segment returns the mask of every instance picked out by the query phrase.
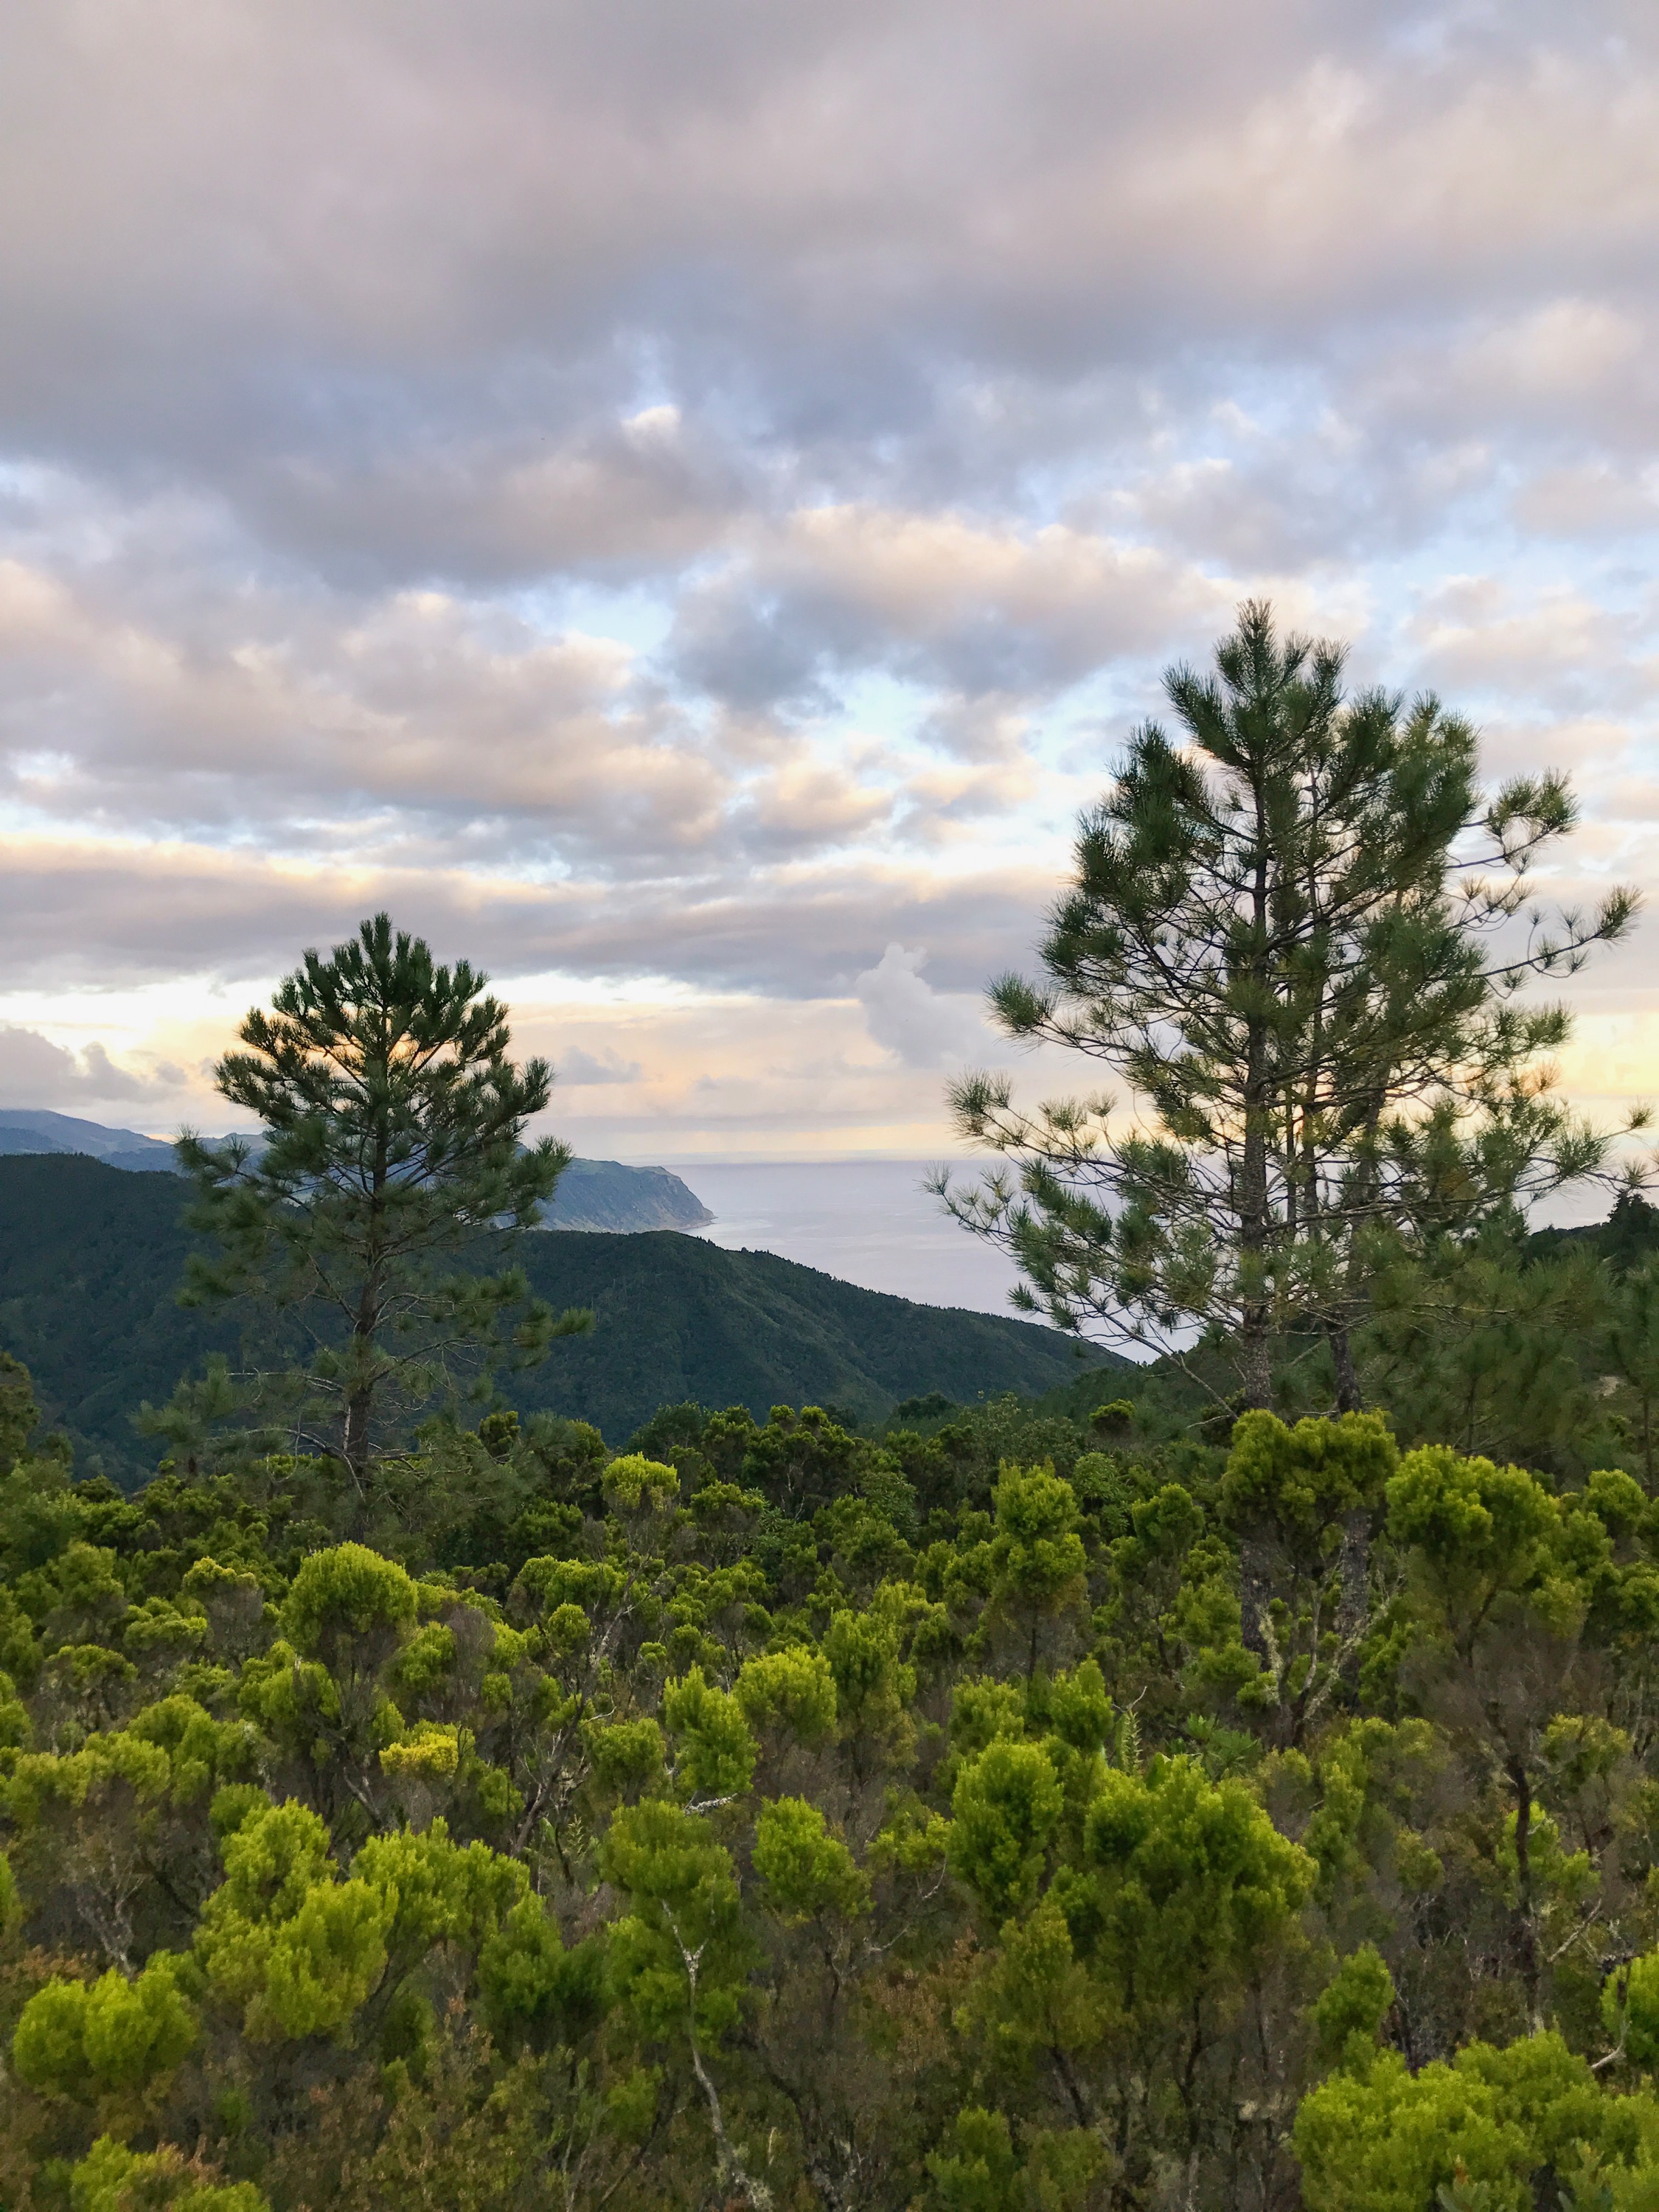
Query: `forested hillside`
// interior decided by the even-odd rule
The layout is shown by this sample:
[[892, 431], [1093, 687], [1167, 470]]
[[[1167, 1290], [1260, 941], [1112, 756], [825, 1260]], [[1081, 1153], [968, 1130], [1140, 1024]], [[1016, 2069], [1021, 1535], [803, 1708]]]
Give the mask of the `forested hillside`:
[[[830, 1402], [860, 1418], [879, 1418], [897, 1401], [934, 1391], [964, 1402], [1009, 1390], [1036, 1395], [1079, 1373], [1077, 1348], [1060, 1334], [1019, 1321], [926, 1307], [866, 1291], [768, 1254], [731, 1253], [670, 1231], [626, 1236], [546, 1232], [526, 1235], [515, 1249], [537, 1291], [556, 1307], [589, 1307], [597, 1317], [592, 1334], [562, 1342], [538, 1370], [501, 1377], [504, 1397], [526, 1413], [543, 1409], [592, 1420], [611, 1438], [623, 1440], [665, 1403], [743, 1404], [763, 1419], [772, 1403]], [[155, 1448], [136, 1435], [131, 1416], [143, 1401], [159, 1403], [211, 1352], [237, 1353], [244, 1322], [234, 1309], [181, 1310], [174, 1299], [191, 1240], [181, 1220], [189, 1190], [173, 1176], [123, 1174], [87, 1158], [46, 1157], [0, 1159], [0, 1344], [28, 1364], [50, 1416], [123, 1481], [154, 1468]]]

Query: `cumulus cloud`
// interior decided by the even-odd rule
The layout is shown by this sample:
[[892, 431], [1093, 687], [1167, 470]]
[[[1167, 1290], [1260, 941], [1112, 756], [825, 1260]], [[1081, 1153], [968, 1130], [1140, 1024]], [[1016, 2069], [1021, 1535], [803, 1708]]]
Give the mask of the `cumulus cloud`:
[[672, 668], [684, 680], [748, 708], [833, 697], [835, 680], [879, 666], [952, 693], [1046, 694], [1079, 681], [1121, 653], [1143, 652], [1224, 614], [1237, 593], [1232, 585], [1152, 550], [1059, 523], [1032, 529], [860, 504], [796, 509], [707, 584], [684, 596], [671, 651]]
[[529, 882], [469, 868], [310, 865], [142, 843], [38, 844], [0, 838], [0, 921], [12, 984], [38, 992], [123, 982], [131, 988], [197, 975], [229, 984], [271, 977], [292, 965], [298, 947], [343, 941], [380, 904], [428, 937], [443, 957], [470, 956], [502, 981], [552, 973], [612, 981], [668, 976], [713, 992], [735, 988], [810, 998], [843, 991], [896, 933], [926, 933], [937, 946], [935, 969], [952, 990], [975, 989], [988, 971], [1020, 956], [1051, 879], [1045, 868], [1004, 861], [963, 878], [862, 854], [758, 872], [737, 886], [714, 871], [701, 880], [641, 880], [622, 899], [609, 883]]
[[170, 1097], [183, 1088], [186, 1079], [178, 1068], [164, 1064], [142, 1074], [113, 1062], [103, 1043], [94, 1040], [76, 1053], [29, 1027], [0, 1024], [0, 1105], [15, 1108], [55, 1108], [96, 1103], [151, 1103]]
[[635, 851], [697, 840], [720, 806], [721, 776], [666, 706], [629, 692], [630, 655], [616, 641], [568, 631], [550, 636], [523, 618], [428, 589], [343, 603], [242, 588], [228, 596], [223, 577], [203, 574], [201, 599], [189, 610], [122, 608], [103, 578], [56, 574], [15, 561], [0, 565], [0, 642], [10, 649], [0, 702], [14, 796], [41, 812], [99, 823], [141, 822], [235, 834], [315, 849], [324, 820], [398, 816], [405, 827], [512, 820], [514, 836], [532, 842], [555, 827], [570, 846], [627, 841]]
[[240, 503], [270, 538], [345, 581], [374, 581], [423, 574], [434, 580], [483, 586], [557, 568], [617, 581], [696, 557], [716, 543], [753, 497], [757, 471], [740, 449], [705, 423], [689, 425], [679, 406], [660, 404], [616, 416], [590, 413], [555, 441], [520, 431], [373, 446], [330, 469], [313, 453], [290, 451], [250, 474], [240, 490]]
[[1526, 531], [1547, 537], [1602, 539], [1650, 533], [1659, 529], [1659, 486], [1651, 470], [1633, 479], [1604, 462], [1540, 470], [1515, 495], [1513, 510], [1516, 522]]
[[911, 1067], [930, 1068], [982, 1055], [989, 1036], [975, 1001], [935, 992], [920, 972], [927, 962], [927, 951], [895, 942], [888, 944], [878, 963], [857, 976], [854, 987], [872, 1040]]
[[864, 1006], [850, 992], [804, 1001], [750, 994], [607, 1008], [591, 1002], [526, 998], [515, 1007], [514, 1041], [524, 1049], [562, 1055], [574, 1041], [599, 1057], [611, 1051], [640, 1059], [643, 1073], [635, 1083], [591, 1091], [556, 1089], [544, 1126], [588, 1156], [667, 1160], [733, 1150], [799, 1159], [804, 1133], [818, 1146], [933, 1159], [957, 1149], [937, 1071], [921, 1069], [872, 1042]]
[[[1649, 267], [1659, 204], [1659, 24], [1626, 0], [1490, 10], [1394, 5], [967, 0], [715, 0], [682, 19], [642, 0], [253, 0], [234, 9], [162, 0], [140, 12], [34, 9], [13, 27], [0, 94], [0, 193], [30, 212], [0, 242], [0, 912], [15, 1025], [35, 1020], [19, 994], [268, 978], [381, 904], [507, 980], [560, 973], [599, 988], [759, 994], [772, 1007], [837, 1005], [894, 1081], [983, 1051], [971, 997], [989, 971], [1024, 958], [1067, 860], [1070, 828], [1174, 656], [1200, 657], [1243, 594], [1267, 591], [1297, 623], [1352, 635], [1357, 679], [1437, 687], [1481, 722], [1493, 771], [1547, 759], [1580, 772], [1589, 814], [1574, 868], [1659, 879], [1653, 819], [1659, 331]], [[592, 1037], [565, 1061], [570, 1089], [647, 1111], [656, 1063]], [[811, 1115], [811, 1084], [764, 1110]]]
[[1637, 708], [1653, 700], [1659, 672], [1644, 650], [1651, 620], [1643, 608], [1606, 605], [1565, 580], [1523, 594], [1498, 574], [1473, 574], [1448, 579], [1423, 601], [1413, 625], [1424, 672], [1443, 689], [1503, 690], [1562, 717], [1597, 703]]
[[[1640, 281], [1656, 183], [1652, 21], [1626, 7], [1509, 10], [1501, 26], [1449, 7], [1424, 9], [1410, 39], [1384, 0], [1315, 11], [1287, 0], [1240, 12], [1199, 0], [1148, 12], [1124, 0], [1080, 12], [1063, 0], [908, 0], [902, 8], [720, 0], [678, 32], [648, 4], [518, 6], [258, 4], [207, 19], [182, 0], [82, 31], [76, 16], [44, 10], [17, 27], [7, 74], [7, 201], [32, 210], [3, 245], [14, 384], [38, 416], [84, 436], [145, 434], [233, 465], [232, 450], [283, 449], [377, 416], [418, 427], [479, 409], [464, 380], [488, 363], [488, 414], [569, 419], [647, 335], [700, 383], [738, 381], [792, 428], [859, 433], [917, 393], [933, 366], [916, 340], [980, 365], [1093, 366], [1109, 351], [1149, 358], [1187, 340], [1292, 343], [1334, 308], [1366, 316], [1528, 276], [1539, 262]], [[343, 404], [319, 408], [319, 366]]]

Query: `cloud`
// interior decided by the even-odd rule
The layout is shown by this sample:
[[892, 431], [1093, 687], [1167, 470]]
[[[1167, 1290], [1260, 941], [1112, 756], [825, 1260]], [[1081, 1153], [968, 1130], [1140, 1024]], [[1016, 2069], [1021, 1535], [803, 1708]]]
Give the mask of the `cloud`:
[[7, 200], [33, 213], [3, 243], [10, 386], [45, 432], [171, 447], [234, 474], [241, 455], [402, 428], [412, 441], [470, 413], [503, 424], [532, 413], [563, 429], [599, 384], [665, 352], [690, 388], [733, 385], [792, 435], [865, 434], [925, 392], [938, 359], [1076, 373], [1110, 354], [1157, 361], [1175, 347], [1249, 339], [1291, 350], [1334, 312], [1360, 320], [1528, 279], [1540, 264], [1640, 282], [1656, 185], [1651, 24], [1627, 9], [1512, 9], [1500, 26], [1431, 7], [1409, 40], [1384, 0], [1311, 12], [1298, 0], [1268, 0], [1243, 17], [1208, 0], [1147, 12], [1121, 0], [1086, 11], [1052, 0], [1011, 12], [987, 0], [771, 8], [732, 0], [699, 10], [695, 39], [671, 34], [649, 6], [362, 5], [348, 15], [264, 0], [203, 26], [198, 8], [163, 0], [85, 39], [59, 12], [21, 25], [8, 58]]
[[638, 1080], [643, 1071], [639, 1060], [623, 1061], [611, 1052], [599, 1057], [574, 1046], [562, 1053], [557, 1066], [558, 1081], [563, 1089], [575, 1089], [605, 1085], [633, 1084]]
[[1115, 656], [1147, 648], [1224, 615], [1237, 588], [1155, 552], [1058, 523], [1034, 529], [862, 504], [799, 508], [682, 601], [669, 662], [678, 678], [746, 708], [833, 699], [836, 678], [878, 666], [957, 694], [1049, 692], [1085, 678]]
[[61, 574], [16, 561], [0, 564], [0, 642], [9, 650], [0, 706], [14, 796], [42, 814], [90, 823], [137, 823], [316, 848], [319, 814], [372, 823], [392, 814], [403, 833], [512, 821], [516, 839], [533, 845], [556, 834], [571, 848], [626, 842], [633, 852], [695, 842], [720, 809], [724, 780], [668, 706], [630, 691], [630, 654], [613, 641], [569, 631], [550, 635], [520, 617], [429, 589], [354, 600], [236, 590], [209, 569], [190, 608], [124, 606], [105, 575]]
[[975, 1002], [933, 992], [920, 972], [928, 958], [925, 951], [889, 943], [877, 965], [858, 975], [854, 986], [872, 1040], [913, 1068], [931, 1068], [983, 1055], [989, 1036]]
[[164, 1064], [143, 1075], [114, 1063], [102, 1042], [92, 1041], [77, 1053], [58, 1044], [33, 1029], [0, 1024], [0, 1103], [9, 1107], [47, 1109], [94, 1103], [152, 1103], [172, 1097], [184, 1087], [186, 1079], [178, 1068]]
[[1523, 529], [1550, 537], [1597, 539], [1659, 531], [1659, 492], [1650, 481], [1632, 481], [1604, 462], [1542, 470], [1516, 493], [1512, 507], [1516, 520]]
[[1600, 706], [1639, 707], [1653, 701], [1659, 672], [1644, 650], [1650, 623], [1641, 608], [1610, 607], [1564, 580], [1522, 595], [1499, 574], [1473, 574], [1446, 579], [1422, 604], [1413, 625], [1425, 675], [1442, 687], [1500, 691], [1561, 714]]
[[[1627, 3], [1395, 5], [968, 0], [714, 0], [684, 19], [638, 0], [210, 4], [160, 0], [142, 12], [24, 11], [0, 83], [0, 193], [30, 214], [0, 236], [0, 793], [1, 1020], [76, 1036], [143, 1036], [149, 993], [256, 988], [381, 904], [509, 982], [562, 975], [592, 992], [686, 992], [708, 1025], [721, 994], [754, 994], [802, 1054], [833, 1004], [841, 1042], [933, 1102], [938, 1069], [983, 1050], [971, 994], [1027, 951], [1068, 863], [1072, 827], [1176, 656], [1200, 657], [1245, 592], [1268, 592], [1295, 622], [1352, 636], [1355, 680], [1438, 688], [1480, 721], [1492, 771], [1549, 760], [1580, 773], [1589, 816], [1571, 867], [1659, 879], [1650, 838], [1659, 617], [1653, 576], [1659, 338], [1649, 265], [1659, 204], [1659, 23]], [[608, 1109], [667, 1111], [669, 1077], [647, 1051], [585, 1031], [568, 1083]], [[769, 1078], [762, 1117], [810, 1129], [816, 1079]], [[867, 1127], [919, 1127], [884, 1091]]]
[[845, 988], [897, 933], [924, 934], [938, 945], [936, 968], [952, 989], [975, 989], [987, 971], [1022, 956], [1051, 879], [1045, 870], [1008, 861], [963, 875], [862, 854], [763, 871], [736, 885], [724, 878], [641, 880], [622, 899], [606, 881], [539, 883], [460, 866], [349, 866], [129, 842], [35, 843], [0, 839], [0, 920], [13, 986], [43, 992], [198, 976], [234, 986], [272, 978], [292, 966], [301, 947], [343, 942], [363, 916], [386, 906], [447, 957], [465, 954], [503, 982], [553, 973], [613, 980], [671, 976], [701, 989], [744, 989], [812, 998]]
[[639, 1059], [643, 1073], [635, 1083], [587, 1091], [556, 1090], [544, 1126], [587, 1156], [661, 1161], [733, 1151], [799, 1159], [806, 1133], [812, 1150], [896, 1154], [925, 1162], [957, 1150], [936, 1072], [920, 1071], [871, 1039], [865, 1007], [851, 992], [806, 1000], [753, 994], [631, 1000], [622, 1006], [526, 996], [515, 1006], [515, 1042], [522, 1049], [562, 1054], [574, 1040], [594, 1054]]
[[279, 456], [246, 480], [240, 503], [270, 538], [346, 582], [391, 580], [415, 574], [452, 584], [486, 585], [561, 568], [617, 580], [694, 558], [716, 543], [752, 497], [753, 465], [705, 425], [689, 425], [678, 405], [657, 404], [617, 416], [592, 412], [555, 442], [510, 430], [494, 439], [477, 434], [370, 447], [331, 469], [302, 450]]

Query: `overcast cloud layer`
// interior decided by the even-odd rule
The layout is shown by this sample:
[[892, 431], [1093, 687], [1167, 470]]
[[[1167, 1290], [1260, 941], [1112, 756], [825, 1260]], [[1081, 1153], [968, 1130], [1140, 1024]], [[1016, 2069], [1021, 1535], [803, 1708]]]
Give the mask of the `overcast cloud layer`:
[[[216, 0], [13, 5], [0, 109], [0, 1103], [57, 1104], [152, 1128], [206, 1115], [201, 1072], [250, 996], [376, 905], [489, 966], [565, 1076], [556, 1119], [587, 1148], [641, 1154], [935, 1148], [941, 1071], [993, 1052], [972, 996], [990, 970], [1026, 957], [1065, 860], [1068, 827], [1172, 657], [1201, 653], [1246, 592], [1352, 641], [1356, 678], [1436, 687], [1481, 720], [1493, 769], [1554, 761], [1574, 769], [1588, 811], [1562, 889], [1616, 876], [1659, 884], [1656, 553], [1659, 535], [1659, 18], [1647, 7], [1118, 0], [647, 3]], [[1577, 1087], [1606, 1097], [1659, 1086], [1647, 939], [1589, 987]]]

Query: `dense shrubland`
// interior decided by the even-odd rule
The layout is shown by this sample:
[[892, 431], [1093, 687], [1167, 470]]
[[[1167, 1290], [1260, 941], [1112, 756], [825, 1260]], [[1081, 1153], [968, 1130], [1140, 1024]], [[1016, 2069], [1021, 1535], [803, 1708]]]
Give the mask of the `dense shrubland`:
[[339, 2207], [925, 2206], [947, 2212], [1163, 2205], [1341, 2208], [1650, 2204], [1659, 2200], [1659, 1771], [1654, 1757], [1659, 1506], [1622, 1470], [1563, 1483], [1434, 1445], [1402, 1454], [1379, 1416], [1286, 1424], [1251, 1412], [1223, 1446], [1146, 1443], [1121, 1406], [1081, 1422], [1003, 1405], [861, 1438], [821, 1414], [665, 1412], [620, 1455], [579, 1423], [434, 1431], [410, 1465], [405, 1534], [337, 1541], [337, 1472], [278, 1456], [235, 1475], [164, 1474], [129, 1499], [34, 1439], [25, 1377], [9, 1375], [0, 1483], [4, 2099], [0, 2200], [16, 2209]]

